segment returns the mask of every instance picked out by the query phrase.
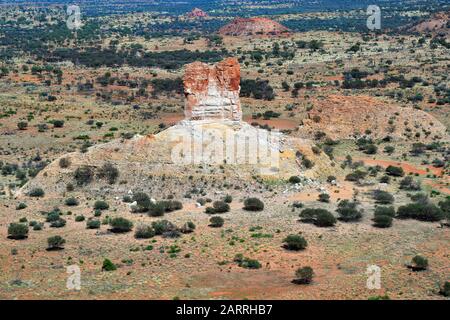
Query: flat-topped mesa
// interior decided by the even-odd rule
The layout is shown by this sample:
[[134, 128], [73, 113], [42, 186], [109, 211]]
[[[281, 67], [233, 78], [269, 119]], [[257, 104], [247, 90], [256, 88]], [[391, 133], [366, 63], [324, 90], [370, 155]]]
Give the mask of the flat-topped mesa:
[[224, 120], [241, 121], [242, 117], [241, 107], [239, 98], [240, 88], [240, 66], [237, 58], [228, 58], [211, 67], [205, 63], [195, 62], [187, 65], [183, 79], [185, 98], [185, 116], [186, 120]]

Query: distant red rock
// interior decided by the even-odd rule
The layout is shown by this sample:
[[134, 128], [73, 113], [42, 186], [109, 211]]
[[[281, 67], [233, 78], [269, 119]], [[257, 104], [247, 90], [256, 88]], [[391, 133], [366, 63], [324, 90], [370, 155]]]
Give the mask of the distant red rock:
[[198, 8], [194, 8], [191, 12], [187, 13], [187, 15], [185, 15], [189, 18], [203, 18], [208, 17], [208, 14], [202, 10]]
[[221, 28], [218, 32], [222, 35], [240, 36], [261, 35], [272, 35], [277, 36], [282, 35], [286, 35], [290, 34], [290, 30], [286, 27], [277, 22], [267, 18], [237, 18], [230, 23]]

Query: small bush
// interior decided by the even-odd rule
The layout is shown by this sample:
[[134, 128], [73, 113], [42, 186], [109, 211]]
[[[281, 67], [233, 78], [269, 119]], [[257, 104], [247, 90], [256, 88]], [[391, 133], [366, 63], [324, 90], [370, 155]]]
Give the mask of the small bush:
[[65, 204], [68, 206], [77, 206], [79, 205], [79, 201], [76, 198], [72, 197], [70, 198], [69, 198], [65, 200]]
[[194, 231], [196, 227], [194, 223], [190, 221], [186, 222], [180, 229], [180, 231], [183, 233], [190, 233]]
[[427, 269], [428, 267], [428, 262], [427, 258], [424, 257], [419, 255], [416, 255], [416, 256], [412, 258], [412, 262], [410, 266], [409, 267], [414, 271], [422, 271]]
[[314, 209], [309, 208], [302, 210], [302, 211], [299, 216], [300, 216], [301, 221], [307, 223], [312, 223], [320, 227], [327, 227], [334, 226], [337, 220], [336, 219], [328, 210], [322, 209]]
[[307, 246], [307, 242], [302, 236], [298, 235], [295, 235], [291, 234], [293, 235], [288, 235], [284, 240], [285, 244], [284, 247], [289, 250], [299, 251], [300, 250], [304, 250]]
[[213, 207], [215, 211], [215, 213], [225, 213], [230, 211], [230, 205], [223, 201], [216, 201], [213, 203]]
[[392, 204], [394, 201], [394, 197], [388, 192], [380, 190], [374, 190], [373, 193], [373, 197], [376, 201], [377, 203], [382, 204]]
[[11, 223], [8, 228], [8, 238], [16, 240], [26, 239], [28, 236], [29, 229], [27, 225], [20, 223]]
[[325, 193], [321, 193], [320, 195], [319, 193], [318, 201], [322, 202], [327, 203], [330, 201], [330, 195]]
[[109, 223], [109, 224], [112, 228], [111, 230], [112, 232], [121, 233], [131, 231], [132, 227], [133, 227], [133, 223], [129, 220], [122, 217], [115, 217], [117, 218], [113, 218]]
[[231, 195], [226, 195], [223, 200], [225, 203], [231, 203], [233, 199]]
[[43, 197], [45, 194], [44, 190], [41, 188], [33, 188], [33, 189], [29, 191], [28, 196], [33, 197]]
[[319, 227], [329, 227], [334, 226], [337, 221], [337, 220], [329, 211], [325, 210], [321, 210], [317, 213], [316, 218], [314, 224]]
[[393, 207], [378, 206], [375, 208], [374, 215], [375, 216], [384, 216], [395, 217], [395, 208]]
[[138, 225], [135, 232], [135, 238], [138, 239], [147, 239], [151, 238], [155, 236], [155, 232], [153, 228], [151, 226], [142, 224], [140, 225]]
[[212, 207], [206, 207], [205, 209], [205, 213], [208, 214], [215, 214], [216, 212], [214, 208]]
[[338, 209], [336, 210], [339, 215], [339, 219], [344, 222], [359, 221], [362, 217], [362, 211], [357, 209], [357, 203], [355, 202], [351, 202], [347, 200], [342, 200], [338, 205]]
[[108, 259], [104, 259], [102, 266], [102, 271], [115, 271], [117, 268], [115, 264], [112, 261]]
[[177, 227], [172, 223], [167, 220], [158, 220], [160, 221], [156, 221], [152, 222], [152, 226], [155, 232], [155, 235], [161, 235], [166, 232], [173, 231], [177, 230]]
[[163, 216], [166, 211], [166, 203], [161, 201], [158, 202], [154, 204], [152, 203], [151, 202], [148, 208], [149, 215], [153, 217], [156, 217]]
[[101, 225], [101, 224], [100, 220], [94, 219], [88, 219], [86, 223], [87, 229], [99, 229]]
[[296, 184], [301, 182], [301, 181], [300, 177], [296, 176], [292, 176], [289, 178], [289, 182], [293, 184]]
[[48, 246], [47, 250], [59, 250], [64, 248], [62, 247], [65, 243], [67, 241], [60, 236], [52, 236], [54, 237], [49, 237], [47, 240]]
[[65, 157], [66, 158], [61, 158], [59, 161], [59, 166], [62, 168], [68, 168], [70, 166], [71, 162], [69, 158]]
[[440, 208], [431, 203], [412, 203], [407, 205], [401, 206], [397, 209], [397, 213], [396, 217], [403, 219], [414, 219], [422, 221], [428, 221], [432, 222], [435, 221], [439, 221], [444, 218], [444, 214]]
[[243, 268], [250, 269], [258, 269], [262, 267], [261, 263], [257, 260], [256, 259], [244, 258], [238, 265]]
[[247, 211], [260, 211], [264, 210], [264, 203], [260, 200], [257, 198], [247, 198], [244, 202], [244, 207], [243, 209]]
[[391, 165], [386, 168], [386, 174], [391, 175], [389, 176], [401, 177], [405, 175], [404, 170], [400, 167], [396, 167]]
[[420, 182], [414, 180], [411, 176], [406, 176], [408, 177], [403, 178], [400, 182], [399, 188], [403, 190], [413, 191], [417, 191], [421, 190], [421, 187]]
[[218, 216], [214, 216], [210, 218], [209, 223], [210, 221], [210, 226], [215, 228], [222, 227], [224, 223], [224, 219], [222, 217]]
[[28, 122], [24, 121], [21, 121], [17, 123], [17, 126], [19, 130], [26, 130], [28, 126]]
[[383, 215], [375, 215], [373, 219], [374, 222], [374, 226], [380, 228], [387, 228], [392, 226], [392, 223], [393, 219], [391, 216]]
[[109, 209], [109, 204], [105, 201], [101, 200], [97, 200], [94, 204], [94, 209], [97, 210], [105, 210]]
[[106, 163], [106, 164], [99, 168], [97, 175], [100, 179], [105, 179], [107, 180], [109, 184], [114, 184], [119, 176], [119, 170], [114, 165], [110, 163]]
[[22, 210], [28, 207], [27, 206], [25, 203], [24, 203], [23, 202], [19, 203], [16, 207], [16, 210]]
[[450, 297], [450, 282], [448, 281], [447, 280], [441, 288], [440, 287], [440, 291], [439, 293], [445, 297]]
[[307, 266], [306, 266], [296, 270], [295, 275], [296, 278], [292, 281], [293, 283], [298, 284], [307, 284], [311, 283], [314, 275], [313, 269], [311, 267]]
[[62, 218], [60, 218], [50, 223], [50, 227], [55, 228], [61, 228], [65, 226], [66, 224], [66, 220]]
[[79, 215], [75, 217], [75, 222], [81, 222], [85, 220], [85, 217], [83, 215]]
[[77, 168], [74, 173], [74, 177], [78, 185], [80, 186], [89, 184], [92, 180], [94, 175], [94, 172], [92, 168], [88, 166], [82, 166], [78, 168]]

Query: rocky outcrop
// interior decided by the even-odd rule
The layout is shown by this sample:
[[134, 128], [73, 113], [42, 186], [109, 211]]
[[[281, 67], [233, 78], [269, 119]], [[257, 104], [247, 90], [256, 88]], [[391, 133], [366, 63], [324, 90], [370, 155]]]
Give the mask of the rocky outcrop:
[[308, 119], [304, 119], [302, 124], [297, 132], [298, 136], [313, 138], [319, 133], [323, 133], [328, 137], [334, 140], [347, 139], [351, 139], [370, 132], [371, 137], [378, 139], [388, 136], [400, 140], [414, 140], [420, 142], [424, 142], [433, 141], [434, 137], [446, 138], [446, 127], [431, 115], [423, 111], [387, 103], [379, 99], [368, 96], [347, 96], [331, 95], [321, 100], [313, 101], [314, 106], [308, 113]]
[[192, 19], [199, 18], [203, 18], [208, 17], [208, 14], [202, 10], [198, 8], [194, 8], [192, 11], [186, 14], [187, 17]]
[[220, 35], [239, 36], [249, 36], [262, 35], [266, 36], [271, 35], [275, 36], [284, 35], [290, 35], [290, 30], [284, 26], [277, 22], [267, 18], [237, 18], [230, 23], [222, 27], [219, 31]]
[[228, 58], [211, 67], [204, 63], [196, 62], [190, 64], [186, 66], [185, 74], [183, 79], [185, 96], [185, 114], [186, 120], [225, 120], [240, 121], [242, 117], [241, 107], [239, 98], [240, 86], [240, 67], [236, 58]]

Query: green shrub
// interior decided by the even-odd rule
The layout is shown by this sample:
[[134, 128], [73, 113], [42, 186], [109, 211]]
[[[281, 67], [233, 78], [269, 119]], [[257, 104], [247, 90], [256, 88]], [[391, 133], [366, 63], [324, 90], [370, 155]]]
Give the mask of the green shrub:
[[94, 219], [89, 219], [88, 221], [87, 219], [86, 225], [87, 229], [99, 229], [101, 225], [101, 224], [100, 220]]
[[316, 219], [314, 223], [316, 226], [321, 227], [329, 227], [334, 226], [337, 221], [337, 220], [329, 211], [325, 210], [320, 210], [316, 215]]
[[376, 201], [377, 203], [382, 204], [392, 204], [394, 201], [394, 197], [388, 192], [380, 190], [374, 190], [373, 193], [373, 197]]
[[155, 232], [155, 235], [161, 235], [166, 232], [173, 231], [177, 230], [177, 227], [172, 223], [167, 220], [158, 220], [160, 221], [156, 221], [152, 222], [152, 226]]
[[19, 203], [16, 207], [16, 210], [22, 210], [28, 207], [27, 206], [25, 203], [24, 203], [23, 202]]
[[64, 248], [62, 247], [65, 243], [67, 241], [60, 236], [52, 236], [47, 239], [48, 246], [47, 250], [59, 250]]
[[80, 186], [89, 184], [92, 180], [94, 175], [94, 172], [92, 168], [88, 166], [82, 166], [78, 168], [77, 168], [74, 173], [74, 177], [78, 185]]
[[68, 168], [70, 166], [71, 162], [69, 158], [65, 157], [66, 158], [61, 158], [59, 161], [59, 166], [62, 168]]
[[45, 194], [44, 190], [41, 188], [34, 188], [28, 192], [28, 196], [33, 197], [43, 197]]
[[27, 225], [20, 223], [11, 223], [8, 228], [8, 238], [16, 240], [26, 239], [28, 236], [29, 229]]
[[52, 123], [55, 128], [62, 128], [64, 125], [64, 120], [53, 120]]
[[158, 202], [154, 204], [152, 203], [151, 202], [148, 208], [149, 215], [153, 217], [156, 217], [163, 216], [166, 211], [166, 203], [161, 201]]
[[330, 195], [325, 193], [321, 193], [320, 195], [319, 193], [318, 201], [322, 202], [327, 203], [330, 201]]
[[307, 242], [302, 236], [298, 235], [290, 234], [292, 235], [288, 235], [284, 240], [284, 243], [285, 241], [284, 247], [289, 250], [299, 251], [300, 250], [304, 250], [307, 246]]
[[164, 205], [166, 213], [167, 212], [172, 212], [177, 210], [181, 210], [183, 207], [182, 203], [179, 201], [173, 200], [169, 200], [171, 201], [161, 201]]
[[292, 176], [289, 178], [289, 182], [292, 184], [296, 184], [301, 182], [301, 181], [300, 177], [296, 176]]
[[138, 192], [134, 194], [133, 193], [132, 202], [136, 202], [136, 204], [138, 212], [144, 212], [148, 211], [152, 203], [151, 202], [150, 197], [146, 194], [142, 192]]
[[247, 198], [244, 202], [244, 207], [243, 209], [247, 211], [260, 211], [264, 210], [264, 203], [260, 200], [257, 198]]
[[225, 213], [230, 211], [230, 207], [229, 204], [223, 201], [216, 201], [213, 203], [213, 207], [215, 211], [215, 213]]
[[250, 269], [258, 269], [262, 267], [261, 263], [257, 260], [256, 259], [244, 258], [238, 265], [243, 268]]
[[428, 262], [427, 258], [424, 257], [419, 255], [417, 255], [412, 258], [412, 262], [410, 266], [413, 271], [422, 271], [427, 269], [428, 267]]
[[85, 217], [83, 215], [79, 215], [75, 217], [75, 221], [77, 222], [81, 222], [85, 220]]
[[56, 221], [60, 219], [60, 211], [56, 209], [54, 209], [54, 210], [48, 213], [46, 217], [46, 222], [52, 222]]
[[21, 121], [17, 123], [17, 126], [19, 130], [26, 130], [26, 129], [28, 126], [28, 122], [24, 121]]
[[131, 196], [127, 195], [124, 195], [122, 201], [125, 203], [132, 203], [133, 201]]
[[439, 221], [444, 218], [444, 214], [440, 208], [431, 203], [412, 203], [407, 205], [401, 206], [397, 209], [397, 213], [396, 217], [403, 219], [414, 219], [422, 221]]
[[196, 227], [194, 223], [190, 221], [186, 222], [180, 229], [180, 231], [183, 233], [190, 233], [194, 231]]
[[400, 182], [399, 188], [403, 190], [413, 191], [417, 191], [421, 190], [421, 187], [420, 182], [414, 180], [411, 176], [406, 176], [408, 177], [403, 178]]
[[132, 227], [133, 227], [133, 223], [129, 220], [122, 217], [115, 217], [117, 218], [113, 218], [109, 223], [109, 224], [112, 228], [111, 230], [112, 232], [121, 233], [131, 231]]
[[114, 165], [110, 163], [107, 163], [98, 169], [98, 173], [97, 174], [98, 178], [107, 180], [109, 184], [114, 184], [119, 176], [119, 170]]
[[66, 220], [62, 218], [60, 218], [56, 220], [51, 222], [50, 225], [50, 227], [55, 228], [61, 228], [65, 226], [66, 224]]
[[39, 231], [43, 229], [43, 223], [35, 223], [37, 224], [33, 225], [33, 230], [35, 231]]
[[214, 208], [212, 207], [206, 207], [205, 209], [205, 213], [208, 214], [215, 214], [216, 212]]
[[380, 228], [387, 228], [392, 226], [392, 223], [393, 219], [391, 216], [383, 215], [375, 215], [373, 219], [374, 222], [374, 226]]
[[327, 210], [323, 209], [316, 209], [309, 208], [302, 210], [302, 211], [299, 216], [302, 222], [308, 223], [312, 223], [320, 227], [327, 227], [335, 225], [336, 221], [337, 221], [335, 217]]
[[105, 258], [102, 265], [102, 271], [115, 271], [117, 268], [115, 264], [110, 260]]
[[296, 284], [307, 284], [311, 283], [314, 275], [313, 269], [311, 267], [307, 266], [300, 268], [298, 268], [295, 273], [295, 278], [292, 282]]
[[339, 215], [339, 219], [345, 222], [358, 221], [362, 218], [362, 211], [357, 209], [357, 203], [355, 202], [351, 202], [348, 200], [342, 200], [338, 205], [338, 209], [336, 210]]
[[97, 200], [94, 204], [94, 209], [97, 210], [105, 210], [109, 209], [109, 204], [105, 201], [101, 200]]
[[374, 215], [375, 216], [384, 216], [395, 217], [395, 208], [393, 207], [378, 206], [375, 208]]
[[441, 288], [440, 287], [440, 291], [439, 293], [445, 297], [450, 297], [450, 282], [448, 281], [447, 280]]
[[213, 227], [217, 228], [218, 227], [222, 227], [224, 223], [224, 219], [222, 217], [218, 216], [214, 216], [210, 218], [209, 223], [210, 221], [210, 226]]
[[225, 203], [231, 203], [233, 199], [231, 195], [226, 195], [223, 200]]
[[65, 200], [65, 204], [68, 206], [77, 206], [79, 205], [79, 201], [75, 198], [73, 197], [71, 197]]
[[151, 238], [155, 236], [155, 232], [151, 226], [141, 224], [136, 227], [135, 236], [136, 239], [147, 239]]
[[396, 167], [391, 165], [386, 168], [386, 174], [388, 174], [390, 176], [401, 177], [405, 175], [404, 170], [400, 167]]

